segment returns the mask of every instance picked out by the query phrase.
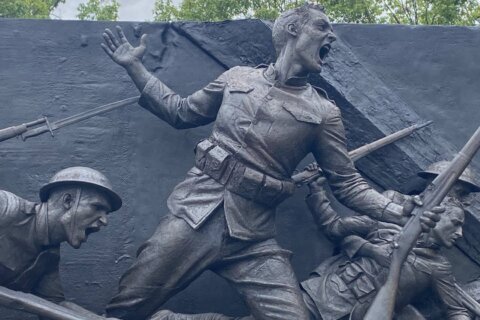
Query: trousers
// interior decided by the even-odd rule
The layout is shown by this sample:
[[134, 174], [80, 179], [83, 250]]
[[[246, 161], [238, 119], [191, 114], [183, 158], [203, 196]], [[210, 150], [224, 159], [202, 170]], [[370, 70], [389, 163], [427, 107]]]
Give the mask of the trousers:
[[303, 301], [300, 287], [290, 262], [291, 252], [281, 248], [274, 238], [258, 241], [243, 241], [229, 236], [223, 206], [219, 206], [200, 229], [194, 230], [183, 219], [170, 214], [163, 217], [153, 236], [139, 248], [136, 261], [120, 279], [119, 290], [107, 306], [108, 316], [129, 320], [145, 319], [149, 316], [171, 297], [185, 288], [205, 270], [210, 270], [227, 280], [242, 296], [253, 317], [258, 320], [266, 319], [285, 320], [306, 320], [310, 319], [308, 310]]

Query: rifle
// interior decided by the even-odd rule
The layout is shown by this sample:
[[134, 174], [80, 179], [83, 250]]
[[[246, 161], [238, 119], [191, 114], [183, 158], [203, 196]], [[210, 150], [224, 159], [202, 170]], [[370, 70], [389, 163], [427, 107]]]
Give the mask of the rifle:
[[[376, 150], [399, 140], [410, 135], [414, 132], [433, 123], [433, 121], [429, 121], [422, 124], [416, 124], [386, 136], [382, 138], [371, 143], [365, 145], [349, 152], [349, 155], [353, 162], [354, 162], [366, 156], [372, 152]], [[299, 187], [306, 183], [311, 181], [315, 179], [322, 174], [320, 171], [312, 171], [304, 170], [292, 176], [293, 182]]]
[[95, 314], [77, 306], [77, 310], [73, 310], [46, 300], [34, 295], [18, 291], [11, 290], [7, 288], [0, 286], [0, 305], [12, 309], [20, 310], [53, 320], [106, 320], [106, 318]]
[[380, 289], [375, 297], [363, 320], [392, 319], [400, 275], [401, 269], [404, 262], [412, 249], [415, 245], [422, 230], [420, 220], [423, 211], [429, 210], [439, 205], [454, 184], [468, 165], [480, 147], [480, 126], [463, 148], [454, 158], [446, 170], [440, 173], [430, 184], [422, 194], [423, 202], [423, 206], [414, 208], [412, 212], [412, 216], [402, 229], [393, 245], [394, 249], [387, 280]]
[[[139, 96], [137, 96], [100, 106], [90, 110], [50, 123], [46, 117], [27, 123], [16, 126], [14, 126], [0, 130], [0, 142], [19, 136], [24, 141], [29, 138], [48, 132], [53, 136], [53, 131], [57, 130], [61, 128], [90, 118], [110, 111], [122, 107], [138, 102]], [[31, 128], [41, 124], [44, 123], [46, 124], [35, 128]]]

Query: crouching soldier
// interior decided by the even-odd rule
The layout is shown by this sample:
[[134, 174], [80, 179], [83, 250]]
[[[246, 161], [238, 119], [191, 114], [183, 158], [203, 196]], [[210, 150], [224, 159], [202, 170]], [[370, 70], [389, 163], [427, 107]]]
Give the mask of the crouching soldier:
[[[464, 222], [464, 210], [460, 202], [454, 198], [447, 198], [442, 204], [446, 210], [441, 219], [428, 235], [419, 242], [403, 266], [397, 294], [397, 311], [400, 316], [404, 312], [403, 308], [408, 306], [420, 293], [429, 288], [433, 288], [438, 295], [447, 312], [447, 319], [472, 319], [470, 313], [464, 306], [456, 286], [449, 261], [442, 253], [440, 249], [452, 247], [455, 241], [462, 236], [462, 226]], [[351, 260], [345, 260], [342, 256], [321, 265], [308, 280], [302, 282], [302, 286], [306, 293], [303, 298], [308, 297], [310, 310], [315, 314], [315, 319], [331, 320], [344, 319], [362, 319], [377, 290], [383, 283], [388, 273], [388, 261], [376, 260], [365, 255]], [[367, 236], [370, 250], [378, 250], [380, 255], [386, 248], [391, 250], [391, 242], [394, 241], [397, 230], [378, 230]], [[419, 314], [415, 319], [424, 319]]]
[[86, 241], [89, 234], [98, 231], [107, 224], [107, 213], [118, 210], [122, 205], [122, 201], [118, 194], [114, 192], [108, 179], [101, 173], [93, 169], [82, 167], [72, 167], [59, 171], [40, 191], [41, 203], [35, 203], [21, 198], [9, 192], [0, 190], [0, 285], [14, 290], [32, 293], [55, 303], [59, 303], [65, 300], [59, 276], [60, 244], [67, 241], [73, 248], [78, 248]]

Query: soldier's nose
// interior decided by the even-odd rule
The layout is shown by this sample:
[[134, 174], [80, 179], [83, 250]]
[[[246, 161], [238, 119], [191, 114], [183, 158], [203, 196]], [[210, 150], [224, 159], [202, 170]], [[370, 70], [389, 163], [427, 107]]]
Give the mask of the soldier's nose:
[[331, 31], [328, 36], [328, 40], [331, 42], [337, 41], [336, 40], [337, 38]]
[[463, 236], [463, 232], [462, 228], [458, 229], [457, 230], [455, 233], [459, 238]]

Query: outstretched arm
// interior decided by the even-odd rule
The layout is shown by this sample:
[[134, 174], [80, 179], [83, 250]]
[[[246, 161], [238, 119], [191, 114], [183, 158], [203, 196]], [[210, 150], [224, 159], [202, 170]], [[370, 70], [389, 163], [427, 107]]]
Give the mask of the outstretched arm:
[[139, 47], [134, 47], [129, 43], [120, 27], [117, 27], [118, 38], [111, 30], [106, 29], [103, 35], [105, 41], [102, 45], [102, 47], [109, 57], [118, 64], [124, 67], [142, 94], [140, 98], [139, 103], [142, 107], [148, 110], [175, 128], [180, 129], [195, 127], [207, 124], [215, 120], [223, 98], [223, 93], [226, 83], [226, 72], [202, 89], [198, 91], [186, 98], [182, 98], [148, 71], [142, 63], [142, 58], [146, 50], [146, 35], [142, 35]]

